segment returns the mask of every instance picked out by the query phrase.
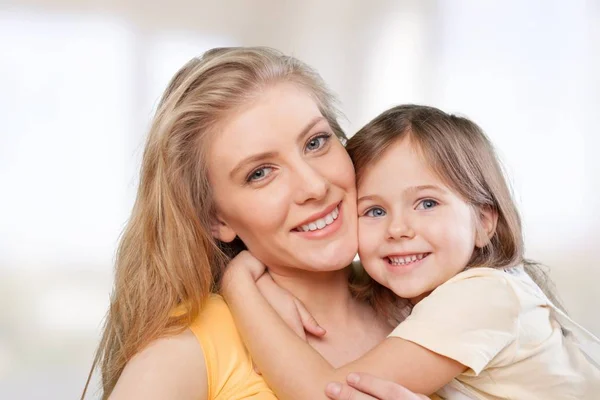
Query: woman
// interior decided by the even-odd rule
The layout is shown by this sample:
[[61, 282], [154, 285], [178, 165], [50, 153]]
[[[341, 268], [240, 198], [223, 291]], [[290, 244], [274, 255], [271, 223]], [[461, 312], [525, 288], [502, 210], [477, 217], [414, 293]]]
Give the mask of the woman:
[[[209, 399], [276, 398], [261, 377], [255, 373], [223, 300], [215, 295], [225, 264], [244, 247], [269, 267], [273, 280], [303, 302], [312, 315], [328, 330], [325, 337], [307, 335], [306, 340], [333, 365], [345, 364], [370, 350], [392, 330], [385, 315], [376, 313], [369, 303], [352, 295], [348, 286], [351, 262], [357, 251], [356, 198], [353, 167], [341, 141], [346, 139], [338, 123], [333, 100], [319, 76], [305, 64], [267, 48], [214, 49], [185, 65], [170, 82], [155, 115], [144, 153], [137, 199], [119, 247], [116, 264], [115, 288], [96, 360], [102, 371], [102, 398], [120, 399], [145, 398]], [[387, 387], [388, 383], [374, 383], [362, 391]], [[345, 385], [337, 396], [347, 396], [351, 389]]]

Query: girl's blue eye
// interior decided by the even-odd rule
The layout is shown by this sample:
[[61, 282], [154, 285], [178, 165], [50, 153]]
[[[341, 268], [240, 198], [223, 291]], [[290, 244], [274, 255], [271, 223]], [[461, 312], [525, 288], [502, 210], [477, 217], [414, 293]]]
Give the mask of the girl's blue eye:
[[382, 217], [386, 215], [386, 211], [380, 207], [373, 207], [366, 211], [365, 216], [378, 218], [376, 217]]
[[328, 134], [322, 134], [311, 139], [306, 143], [306, 150], [309, 151], [316, 151], [320, 149], [327, 144], [327, 143], [330, 138], [331, 134], [327, 133]]
[[247, 182], [256, 182], [262, 180], [268, 176], [268, 174], [272, 172], [273, 168], [271, 167], [260, 167], [252, 172], [247, 178]]
[[436, 201], [431, 199], [425, 199], [418, 203], [416, 210], [427, 210], [431, 209], [435, 207], [440, 204]]

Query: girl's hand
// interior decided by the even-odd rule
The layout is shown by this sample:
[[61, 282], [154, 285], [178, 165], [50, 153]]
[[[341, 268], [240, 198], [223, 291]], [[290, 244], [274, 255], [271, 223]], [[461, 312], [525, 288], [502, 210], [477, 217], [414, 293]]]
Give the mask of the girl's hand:
[[[325, 331], [308, 311], [303, 303], [286, 290], [282, 288], [274, 282], [268, 272], [262, 275], [256, 283], [259, 290], [271, 306], [289, 327], [302, 339], [306, 341], [306, 332], [320, 337], [326, 333]], [[254, 372], [261, 374], [257, 366], [254, 364]]]
[[249, 274], [256, 281], [263, 275], [266, 270], [265, 265], [248, 251], [247, 250], [243, 250], [236, 256], [231, 260], [226, 268], [225, 273], [226, 276], [229, 275], [237, 274], [241, 272], [245, 272]]
[[225, 269], [220, 285], [220, 293], [227, 299], [228, 294], [235, 293], [239, 288], [249, 284], [255, 285], [257, 281], [266, 270], [266, 268], [263, 263], [256, 258], [249, 252], [244, 250], [231, 260], [230, 261]]
[[280, 287], [276, 284], [268, 273], [264, 264], [247, 251], [243, 251], [231, 260], [226, 268], [221, 285], [221, 291], [225, 298], [234, 293], [243, 285], [255, 285], [263, 296], [271, 306], [294, 332], [305, 341], [306, 337], [305, 331], [317, 336], [323, 336], [326, 332], [316, 321], [308, 311], [302, 302], [297, 299], [286, 290]]
[[331, 399], [338, 400], [429, 400], [426, 396], [414, 393], [400, 385], [386, 380], [380, 379], [371, 375], [362, 373], [350, 373], [347, 378], [347, 383], [342, 383], [334, 382], [328, 384], [325, 391], [327, 396]]
[[304, 340], [306, 340], [306, 332], [319, 337], [323, 336], [326, 332], [308, 311], [303, 303], [286, 290], [282, 288], [274, 282], [269, 273], [264, 273], [256, 283], [261, 293], [276, 312], [296, 334]]

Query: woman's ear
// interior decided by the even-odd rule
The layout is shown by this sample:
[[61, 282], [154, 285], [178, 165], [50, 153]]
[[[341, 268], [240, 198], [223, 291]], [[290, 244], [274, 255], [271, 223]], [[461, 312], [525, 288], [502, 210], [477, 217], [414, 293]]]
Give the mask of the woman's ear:
[[232, 242], [237, 236], [236, 232], [222, 219], [218, 216], [216, 216], [211, 224], [211, 233], [213, 237], [223, 242], [228, 243]]
[[475, 244], [479, 249], [487, 245], [495, 233], [497, 225], [498, 218], [498, 214], [496, 210], [490, 207], [486, 207], [478, 210], [479, 226], [480, 228], [477, 233]]

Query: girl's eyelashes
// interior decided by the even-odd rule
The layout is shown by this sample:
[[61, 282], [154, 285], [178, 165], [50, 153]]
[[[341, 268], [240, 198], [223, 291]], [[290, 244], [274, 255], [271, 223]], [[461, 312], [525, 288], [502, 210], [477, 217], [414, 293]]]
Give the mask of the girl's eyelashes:
[[[372, 218], [382, 217], [387, 215], [387, 211], [383, 207], [379, 206], [370, 206], [364, 212], [359, 212], [359, 216], [371, 217]], [[430, 210], [440, 205], [440, 202], [431, 198], [426, 198], [418, 201], [415, 210], [420, 210], [425, 211]]]
[[429, 210], [439, 205], [439, 202], [435, 200], [431, 199], [424, 199], [420, 201], [419, 201], [416, 207], [416, 210]]
[[383, 208], [376, 206], [375, 206], [368, 209], [364, 212], [364, 216], [376, 218], [385, 216], [387, 214], [385, 210]]

